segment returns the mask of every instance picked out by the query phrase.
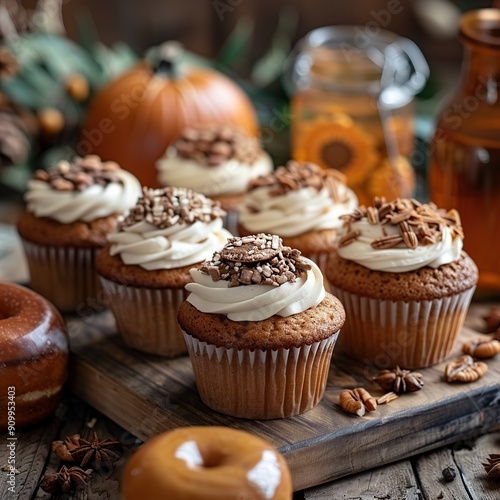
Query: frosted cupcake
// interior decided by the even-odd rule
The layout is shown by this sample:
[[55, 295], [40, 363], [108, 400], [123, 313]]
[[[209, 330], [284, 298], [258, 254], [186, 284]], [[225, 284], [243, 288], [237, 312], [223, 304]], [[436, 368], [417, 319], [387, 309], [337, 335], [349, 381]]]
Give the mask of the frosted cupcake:
[[398, 365], [405, 368], [418, 368], [432, 365], [445, 359], [450, 353], [462, 325], [478, 279], [477, 267], [467, 254], [462, 251], [463, 233], [458, 213], [437, 208], [434, 204], [422, 204], [415, 200], [399, 199], [389, 203], [382, 199], [375, 199], [373, 206], [360, 208], [344, 216], [345, 225], [338, 241], [338, 251], [327, 263], [326, 275], [331, 285], [331, 290], [345, 305], [347, 317], [341, 346], [353, 357], [365, 363], [387, 368]]
[[164, 156], [157, 163], [159, 184], [163, 186], [172, 186], [189, 187], [219, 202], [228, 215], [226, 226], [233, 233], [236, 228], [236, 210], [241, 202], [250, 180], [272, 171], [273, 167], [270, 157], [261, 147], [258, 139], [247, 135], [237, 129], [227, 126], [205, 125], [185, 129], [180, 138], [169, 147]]
[[217, 250], [223, 247], [228, 237], [232, 236], [223, 226], [222, 217], [225, 213], [217, 203], [190, 189], [169, 187], [161, 189], [143, 188], [143, 195], [121, 221], [117, 232], [107, 235], [108, 243], [97, 258], [97, 268], [103, 287], [109, 295], [111, 309], [115, 317], [118, 330], [126, 344], [141, 351], [167, 356], [173, 356], [186, 352], [186, 347], [176, 319], [178, 308], [188, 294], [183, 287], [192, 280], [189, 270], [209, 257]]
[[18, 222], [18, 232], [22, 238], [31, 276], [31, 287], [64, 311], [73, 311], [88, 305], [88, 300], [96, 298], [100, 287], [94, 264], [96, 255], [106, 242], [106, 235], [116, 229], [119, 214], [134, 205], [141, 192], [139, 181], [130, 173], [121, 169], [115, 162], [102, 162], [96, 155], [82, 158], [76, 158], [71, 162], [61, 161], [47, 171], [38, 170], [29, 182], [25, 197], [27, 209]]
[[322, 273], [314, 262], [301, 257], [298, 250], [284, 246], [277, 235], [259, 234], [229, 240], [222, 250], [214, 254], [211, 260], [191, 272], [194, 281], [185, 287], [191, 293], [179, 310], [178, 321], [183, 330], [201, 399], [209, 407], [222, 413], [242, 418], [265, 419], [288, 417], [302, 413], [314, 407], [323, 396], [334, 345], [345, 318], [343, 306], [336, 298], [324, 290]]
[[278, 167], [274, 173], [262, 176], [250, 182], [249, 189], [239, 210], [239, 224], [238, 229], [240, 235], [262, 232], [277, 234], [283, 238], [284, 245], [299, 249], [303, 255], [315, 261], [323, 271], [328, 255], [335, 249], [337, 230], [343, 225], [339, 216], [357, 207], [357, 199], [353, 191], [346, 186], [344, 174], [332, 169], [325, 170], [312, 163], [289, 161], [286, 166]]

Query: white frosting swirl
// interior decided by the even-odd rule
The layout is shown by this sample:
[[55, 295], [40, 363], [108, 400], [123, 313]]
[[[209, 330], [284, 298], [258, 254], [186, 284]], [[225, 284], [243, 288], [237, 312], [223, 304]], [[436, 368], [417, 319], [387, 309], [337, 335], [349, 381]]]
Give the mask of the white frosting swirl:
[[348, 197], [344, 203], [335, 203], [330, 196], [328, 189], [324, 187], [319, 193], [313, 188], [309, 187], [294, 191], [289, 191], [279, 196], [274, 196], [270, 194], [274, 187], [265, 186], [254, 189], [246, 194], [239, 215], [240, 222], [247, 230], [253, 233], [263, 232], [277, 234], [283, 237], [293, 237], [312, 230], [337, 229], [341, 227], [343, 223], [339, 216], [356, 208], [358, 204], [356, 196], [352, 190], [345, 186], [345, 192], [339, 195]]
[[[463, 241], [460, 237], [453, 238], [450, 228], [443, 226], [442, 235], [442, 240], [433, 244], [419, 246], [412, 250], [402, 243], [398, 247], [387, 249], [374, 249], [371, 245], [372, 241], [385, 235], [400, 234], [397, 226], [389, 224], [382, 226], [378, 224], [372, 225], [365, 219], [351, 223], [350, 231], [360, 230], [360, 236], [353, 242], [337, 250], [340, 257], [353, 261], [372, 270], [398, 273], [416, 270], [428, 266], [435, 268], [455, 261], [460, 259]], [[346, 232], [338, 235], [340, 239]]]
[[158, 177], [159, 183], [164, 186], [188, 187], [207, 196], [227, 195], [244, 193], [250, 180], [262, 175], [270, 173], [273, 168], [272, 160], [267, 153], [263, 152], [260, 157], [252, 164], [246, 164], [234, 159], [229, 160], [217, 166], [207, 166], [193, 160], [180, 157], [174, 154], [173, 149], [169, 148], [164, 157], [157, 161]]
[[299, 313], [319, 304], [325, 298], [325, 290], [323, 286], [323, 277], [317, 265], [308, 259], [300, 257], [311, 265], [312, 269], [308, 271], [306, 275], [298, 278], [294, 283], [287, 282], [277, 287], [268, 285], [241, 285], [237, 287], [228, 287], [229, 282], [224, 280], [213, 281], [211, 277], [196, 269], [190, 270], [194, 283], [186, 284], [186, 289], [191, 293], [186, 300], [203, 313], [214, 313], [225, 314], [232, 321], [261, 321], [276, 315], [284, 317]]
[[108, 240], [112, 245], [110, 251], [111, 256], [119, 254], [125, 265], [138, 265], [147, 270], [168, 269], [178, 268], [199, 263], [211, 257], [215, 251], [220, 250], [232, 235], [222, 227], [223, 223], [222, 218], [217, 218], [208, 223], [197, 221], [192, 224], [179, 223], [164, 229], [160, 229], [144, 220], [117, 232], [108, 235]]
[[134, 206], [141, 193], [141, 187], [139, 182], [132, 174], [127, 171], [120, 169], [113, 173], [120, 179], [122, 183], [112, 182], [104, 186], [95, 184], [82, 191], [62, 191], [54, 189], [46, 182], [35, 179], [28, 181], [28, 189], [25, 195], [28, 210], [38, 217], [47, 217], [65, 224], [79, 221], [88, 222], [117, 213], [123, 212]]

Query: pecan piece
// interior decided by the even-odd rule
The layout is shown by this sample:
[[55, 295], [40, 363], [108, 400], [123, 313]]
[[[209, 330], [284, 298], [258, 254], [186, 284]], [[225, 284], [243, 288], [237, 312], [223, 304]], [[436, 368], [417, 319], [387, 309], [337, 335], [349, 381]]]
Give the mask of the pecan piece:
[[338, 248], [343, 247], [348, 245], [353, 242], [358, 238], [360, 234], [360, 230], [353, 230], [355, 231], [350, 231], [350, 232], [339, 239], [338, 244]]
[[466, 383], [475, 381], [482, 377], [488, 371], [488, 366], [483, 362], [474, 362], [473, 358], [469, 355], [464, 355], [445, 366], [445, 376], [447, 381], [452, 382], [457, 381]]
[[392, 248], [400, 244], [403, 240], [402, 236], [394, 234], [380, 237], [372, 241], [371, 246], [375, 249], [387, 249]]
[[500, 353], [500, 341], [495, 339], [483, 338], [478, 338], [464, 343], [462, 349], [463, 353], [479, 358], [487, 359], [488, 358], [493, 358], [496, 354]]
[[357, 388], [355, 389], [342, 391], [339, 396], [339, 401], [342, 408], [348, 412], [362, 417], [367, 411], [375, 411], [377, 407], [377, 401], [371, 396], [369, 392], [362, 388]]

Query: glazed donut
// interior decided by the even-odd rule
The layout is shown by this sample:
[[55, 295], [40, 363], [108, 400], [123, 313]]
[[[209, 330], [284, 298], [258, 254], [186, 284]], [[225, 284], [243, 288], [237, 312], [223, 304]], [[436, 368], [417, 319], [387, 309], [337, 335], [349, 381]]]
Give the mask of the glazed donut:
[[186, 500], [290, 500], [292, 496], [292, 486], [290, 473], [284, 458], [271, 444], [258, 437], [243, 431], [225, 427], [208, 427], [182, 427], [159, 435], [149, 441], [137, 451], [126, 465], [122, 478], [121, 487], [124, 500], [136, 500], [142, 498], [150, 500], [163, 500], [167, 499]]
[[12, 425], [17, 429], [37, 422], [54, 412], [59, 402], [63, 385], [67, 377], [68, 367], [68, 339], [63, 320], [52, 304], [31, 290], [11, 283], [0, 282], [0, 431], [5, 430]]

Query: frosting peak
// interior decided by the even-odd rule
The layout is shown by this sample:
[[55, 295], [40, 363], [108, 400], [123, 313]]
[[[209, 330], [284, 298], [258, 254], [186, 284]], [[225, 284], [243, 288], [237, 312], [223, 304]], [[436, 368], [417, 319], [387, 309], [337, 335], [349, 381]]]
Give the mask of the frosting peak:
[[25, 198], [28, 210], [34, 213], [38, 217], [47, 217], [62, 223], [70, 223], [78, 221], [88, 222], [126, 210], [134, 204], [140, 194], [140, 183], [132, 174], [122, 169], [114, 162], [102, 162], [98, 156], [90, 155], [83, 158], [78, 157], [70, 162], [63, 160], [46, 171], [40, 170], [36, 171], [32, 180], [28, 181], [28, 188]]
[[320, 303], [325, 297], [322, 274], [316, 264], [309, 260], [301, 257], [299, 251], [282, 245], [281, 239], [275, 235], [259, 234], [241, 238], [231, 238], [220, 252], [216, 252], [210, 261], [204, 263], [201, 268], [190, 270], [194, 283], [186, 284], [186, 289], [191, 292], [187, 300], [201, 312], [225, 314], [231, 321], [261, 321], [274, 315], [287, 316], [299, 313]]
[[257, 138], [249, 136], [234, 128], [226, 126], [202, 126], [195, 128], [189, 128], [184, 131], [180, 138], [169, 147], [164, 156], [157, 162], [158, 178], [161, 185], [181, 186], [190, 187], [201, 193], [211, 196], [242, 194], [246, 191], [249, 181], [253, 178], [271, 172], [273, 167], [270, 157], [263, 151]]
[[428, 266], [436, 268], [444, 264], [460, 259], [464, 236], [458, 211], [439, 209], [434, 203], [424, 204], [412, 199], [397, 199], [389, 203], [383, 198], [375, 198], [373, 206], [366, 207], [362, 206], [352, 212], [341, 217], [344, 221], [344, 228], [338, 239], [338, 252], [341, 257], [361, 264], [370, 269], [389, 272], [405, 272]]
[[354, 193], [346, 186], [344, 174], [332, 169], [326, 170], [312, 163], [289, 161], [286, 166], [279, 167], [274, 173], [262, 176], [252, 181], [249, 187], [250, 191], [245, 195], [244, 203], [240, 211], [240, 222], [248, 231], [255, 232], [262, 231], [276, 233], [284, 237], [293, 237], [313, 230], [336, 229], [343, 225], [338, 216], [357, 207], [357, 199]]
[[110, 255], [119, 255], [125, 265], [138, 265], [147, 270], [168, 269], [178, 268], [200, 263], [222, 247], [231, 234], [223, 228], [222, 215], [226, 214], [217, 203], [190, 189], [168, 187], [161, 189], [143, 188], [143, 195], [119, 223], [119, 232], [108, 235], [108, 240], [111, 244]]

